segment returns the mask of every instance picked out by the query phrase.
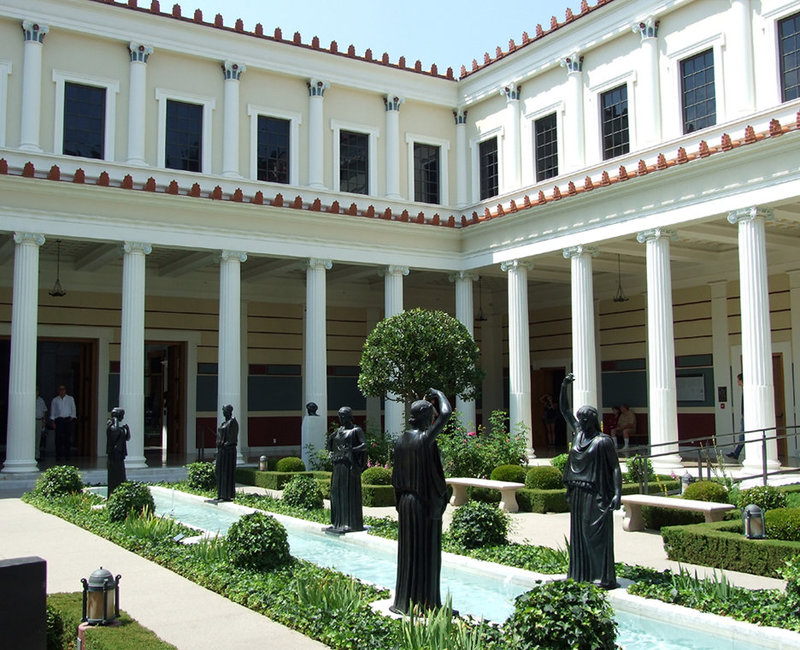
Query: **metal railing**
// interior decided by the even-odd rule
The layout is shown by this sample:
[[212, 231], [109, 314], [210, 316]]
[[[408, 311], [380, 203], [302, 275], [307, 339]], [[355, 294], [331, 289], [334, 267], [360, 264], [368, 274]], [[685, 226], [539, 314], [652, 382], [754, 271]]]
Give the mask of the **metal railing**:
[[[760, 477], [765, 486], [768, 481], [768, 477], [793, 472], [800, 472], [800, 468], [786, 468], [769, 471], [767, 452], [768, 442], [784, 440], [788, 442], [800, 436], [800, 426], [784, 426], [698, 437], [686, 440], [653, 444], [629, 446], [624, 451], [630, 462], [643, 464], [638, 473], [640, 491], [647, 494], [649, 489], [647, 471], [641, 471], [646, 465], [647, 461], [669, 456], [679, 455], [682, 460], [696, 460], [698, 478], [702, 478], [704, 473], [708, 479], [720, 473], [727, 476], [733, 483]], [[729, 474], [730, 465], [726, 465], [724, 460], [720, 459], [720, 449], [739, 444], [744, 445], [744, 451], [753, 450], [759, 445], [761, 453], [761, 473], [747, 475], [739, 472], [735, 478]], [[663, 452], [659, 450], [669, 448]]]

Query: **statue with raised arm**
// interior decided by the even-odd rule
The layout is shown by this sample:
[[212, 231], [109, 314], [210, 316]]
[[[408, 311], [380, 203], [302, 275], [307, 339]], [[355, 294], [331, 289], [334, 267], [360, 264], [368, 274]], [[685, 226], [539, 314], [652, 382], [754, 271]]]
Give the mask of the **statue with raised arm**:
[[217, 501], [233, 501], [235, 494], [235, 483], [236, 449], [238, 441], [238, 432], [239, 428], [238, 421], [232, 416], [233, 406], [229, 404], [222, 407], [222, 411], [224, 419], [217, 431], [217, 453], [215, 470], [217, 485]]
[[440, 390], [430, 389], [426, 400], [415, 401], [411, 406], [410, 429], [404, 432], [395, 443], [392, 482], [395, 494], [399, 525], [396, 587], [392, 611], [409, 614], [412, 604], [427, 609], [441, 606], [440, 587], [442, 517], [449, 499], [438, 446], [436, 440], [452, 414], [452, 408], [447, 398]]
[[111, 416], [107, 422], [107, 497], [111, 494], [116, 487], [126, 480], [125, 461], [127, 454], [127, 442], [130, 438], [130, 431], [128, 425], [122, 423], [125, 413], [124, 409], [117, 407], [111, 410]]
[[569, 373], [561, 385], [560, 410], [567, 423], [575, 433], [563, 479], [567, 489], [567, 498], [571, 512], [570, 531], [570, 552], [568, 577], [577, 581], [592, 582], [606, 590], [617, 586], [614, 562], [613, 511], [620, 508], [622, 481], [615, 441], [601, 431], [597, 409], [588, 405], [580, 407], [574, 416], [567, 395], [567, 387], [574, 382], [574, 375]]
[[353, 422], [352, 408], [346, 406], [339, 409], [338, 413], [341, 426], [329, 436], [327, 444], [333, 464], [331, 479], [331, 525], [328, 530], [337, 533], [355, 532], [363, 530], [361, 474], [365, 466], [366, 450], [366, 441], [363, 430]]

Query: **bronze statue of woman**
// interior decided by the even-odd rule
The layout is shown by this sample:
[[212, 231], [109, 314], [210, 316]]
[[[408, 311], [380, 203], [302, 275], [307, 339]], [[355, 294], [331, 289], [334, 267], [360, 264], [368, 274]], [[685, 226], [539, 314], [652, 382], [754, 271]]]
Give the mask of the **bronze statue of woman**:
[[121, 408], [117, 407], [111, 410], [111, 417], [107, 422], [107, 496], [109, 496], [118, 485], [126, 480], [125, 461], [127, 454], [127, 442], [130, 438], [130, 431], [128, 425], [122, 423], [126, 412]]
[[233, 405], [224, 405], [222, 411], [224, 420], [218, 428], [217, 437], [217, 455], [215, 468], [217, 484], [217, 500], [224, 501], [233, 501], [235, 494], [235, 482], [236, 448], [238, 441], [238, 432], [239, 426], [236, 418], [232, 417]]
[[399, 525], [397, 571], [394, 602], [390, 609], [396, 612], [408, 614], [412, 604], [427, 609], [441, 606], [440, 588], [442, 516], [448, 502], [448, 493], [436, 438], [445, 426], [452, 413], [451, 406], [443, 392], [430, 388], [427, 400], [416, 400], [411, 407], [410, 428], [399, 437], [395, 445], [392, 481], [395, 493]]
[[575, 433], [563, 479], [567, 487], [567, 498], [570, 508], [570, 552], [568, 578], [583, 582], [592, 582], [606, 590], [617, 586], [614, 562], [613, 511], [620, 508], [621, 492], [621, 474], [614, 440], [601, 431], [597, 409], [587, 405], [579, 407], [576, 418], [571, 409], [567, 395], [567, 386], [574, 382], [574, 375], [570, 373], [565, 378], [561, 386], [560, 409], [567, 423]]
[[327, 443], [333, 465], [331, 480], [331, 532], [342, 533], [364, 530], [363, 523], [361, 481], [361, 474], [364, 468], [366, 453], [366, 442], [363, 430], [353, 422], [352, 408], [346, 406], [339, 409], [338, 413], [341, 426], [329, 436]]

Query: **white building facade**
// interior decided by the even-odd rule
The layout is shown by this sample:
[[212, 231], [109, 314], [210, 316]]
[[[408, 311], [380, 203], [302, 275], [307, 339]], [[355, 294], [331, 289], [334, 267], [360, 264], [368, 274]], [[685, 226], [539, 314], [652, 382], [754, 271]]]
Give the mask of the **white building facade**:
[[[0, 366], [5, 375], [5, 473], [35, 471], [34, 405], [37, 386], [47, 400], [63, 382], [79, 403], [76, 454], [103, 456], [105, 420], [112, 405], [125, 408], [132, 434], [128, 464], [143, 467], [150, 451], [188, 456], [212, 444], [222, 404], [234, 404], [243, 456], [298, 451], [304, 403], [317, 402], [325, 425], [345, 403], [372, 429], [400, 430], [403, 410], [360, 395], [355, 385], [362, 344], [376, 321], [410, 307], [439, 308], [456, 316], [475, 334], [487, 374], [480, 403], [458, 403], [465, 425], [487, 422], [491, 410], [507, 409], [512, 428], [527, 435], [530, 455], [546, 453], [539, 396], [556, 390], [565, 372], [576, 372], [575, 400], [603, 407], [627, 401], [639, 415], [640, 442], [665, 443], [664, 468], [677, 465], [679, 444], [700, 436], [757, 430], [798, 426], [800, 376], [800, 0], [598, 0], [530, 32], [459, 71], [422, 70], [420, 65], [222, 19], [164, 9], [155, 1], [7, 0], [0, 8]], [[800, 455], [795, 437], [748, 448], [744, 469], [776, 468]], [[51, 295], [54, 279], [67, 290], [64, 296]]]

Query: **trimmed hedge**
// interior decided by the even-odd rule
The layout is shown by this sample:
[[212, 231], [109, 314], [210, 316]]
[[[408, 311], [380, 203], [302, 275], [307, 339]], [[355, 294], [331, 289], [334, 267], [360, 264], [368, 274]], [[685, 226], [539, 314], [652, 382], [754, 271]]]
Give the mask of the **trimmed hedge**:
[[528, 469], [519, 465], [513, 465], [507, 464], [505, 465], [501, 465], [492, 470], [490, 477], [491, 480], [496, 480], [500, 481], [525, 483], [525, 477]]
[[678, 510], [652, 506], [642, 506], [642, 515], [644, 522], [645, 528], [653, 530], [661, 530], [662, 527], [671, 526], [679, 526], [696, 524], [705, 522], [705, 516], [701, 513], [683, 510]]
[[526, 474], [524, 479], [525, 487], [529, 489], [540, 489], [544, 490], [563, 489], [563, 473], [555, 467], [551, 465], [543, 465], [541, 466], [535, 466], [529, 469]]
[[[524, 488], [516, 491], [516, 498], [520, 511], [541, 513], [554, 512], [568, 512], [569, 508], [566, 498], [566, 488], [548, 490]], [[622, 495], [638, 493], [638, 484], [622, 484]], [[670, 480], [661, 482], [668, 490], [675, 489], [681, 484], [676, 480]], [[498, 491], [494, 491], [498, 496], [496, 501], [500, 501]]]
[[725, 521], [681, 526], [662, 527], [661, 532], [668, 558], [677, 561], [779, 578], [787, 560], [800, 553], [800, 542], [793, 542], [765, 539], [757, 540], [745, 538], [740, 521]]
[[689, 500], [695, 500], [707, 502], [724, 503], [729, 503], [728, 492], [724, 485], [714, 481], [704, 480], [700, 480], [688, 485], [685, 490], [682, 498]]
[[237, 483], [256, 486], [268, 489], [281, 490], [293, 477], [298, 475], [298, 473], [312, 476], [321, 480], [330, 479], [330, 472], [313, 471], [309, 472], [289, 472], [267, 471], [260, 471], [254, 468], [236, 468], [235, 479]]
[[305, 463], [299, 457], [289, 456], [278, 460], [275, 469], [279, 472], [302, 472], [306, 471]]
[[365, 507], [376, 507], [395, 506], [395, 501], [394, 488], [390, 485], [362, 485], [362, 502]]
[[362, 485], [391, 485], [392, 475], [392, 469], [377, 466], [365, 469], [361, 474], [361, 481]]
[[800, 508], [776, 508], [765, 513], [765, 526], [767, 537], [773, 539], [796, 542], [800, 542]]

